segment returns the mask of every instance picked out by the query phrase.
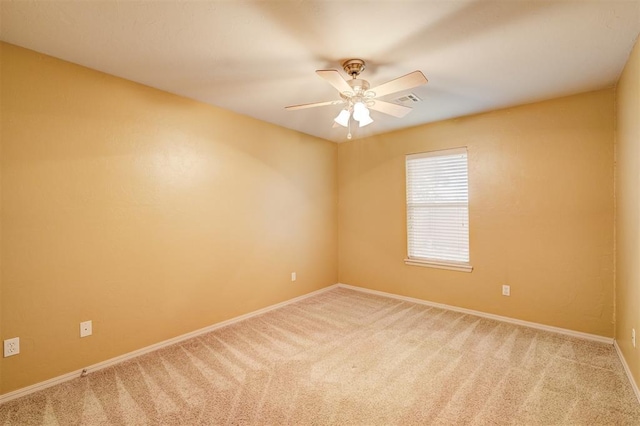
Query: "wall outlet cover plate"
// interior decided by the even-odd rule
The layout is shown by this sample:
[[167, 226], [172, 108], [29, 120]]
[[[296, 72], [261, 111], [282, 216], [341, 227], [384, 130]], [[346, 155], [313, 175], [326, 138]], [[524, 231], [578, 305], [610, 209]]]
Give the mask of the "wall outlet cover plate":
[[80, 337], [86, 337], [92, 335], [92, 322], [90, 319], [89, 321], [81, 322], [80, 325]]
[[15, 337], [17, 338], [13, 338], [5, 340], [4, 341], [4, 357], [7, 357], [19, 354], [20, 350], [19, 337]]

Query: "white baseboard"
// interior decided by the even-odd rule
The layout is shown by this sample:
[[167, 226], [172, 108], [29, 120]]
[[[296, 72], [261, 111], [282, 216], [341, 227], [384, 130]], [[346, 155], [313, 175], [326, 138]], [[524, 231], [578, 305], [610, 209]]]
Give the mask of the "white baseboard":
[[637, 398], [640, 404], [640, 390], [637, 384], [625, 359], [619, 346], [614, 339], [614, 346], [627, 376]]
[[271, 311], [299, 301], [325, 292], [335, 288], [339, 285], [335, 284], [295, 298], [282, 302], [236, 317], [154, 344], [77, 370], [4, 394], [0, 396], [0, 404], [13, 400], [76, 378], [81, 376], [84, 372], [88, 373], [100, 370], [122, 362], [142, 355], [198, 336], [215, 330]]
[[337, 286], [367, 293], [396, 299], [449, 310], [495, 320], [547, 331], [584, 339], [613, 345], [615, 339], [602, 336], [537, 323], [512, 318], [483, 312], [429, 301], [370, 289], [339, 283]]

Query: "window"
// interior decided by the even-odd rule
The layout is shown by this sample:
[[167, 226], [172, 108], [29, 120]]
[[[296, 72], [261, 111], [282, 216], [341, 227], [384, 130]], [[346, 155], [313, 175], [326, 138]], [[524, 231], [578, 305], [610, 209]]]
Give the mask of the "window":
[[427, 266], [471, 272], [472, 268], [469, 262], [469, 232], [467, 148], [454, 149], [407, 155], [406, 160], [408, 257], [404, 262], [411, 265]]

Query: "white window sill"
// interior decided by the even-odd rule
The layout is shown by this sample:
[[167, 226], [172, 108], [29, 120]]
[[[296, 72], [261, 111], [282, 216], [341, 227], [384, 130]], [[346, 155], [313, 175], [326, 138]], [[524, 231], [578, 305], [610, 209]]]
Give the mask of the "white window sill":
[[450, 263], [430, 260], [418, 259], [413, 259], [409, 258], [404, 260], [406, 265], [415, 266], [443, 269], [471, 273], [474, 267], [468, 264], [454, 263]]

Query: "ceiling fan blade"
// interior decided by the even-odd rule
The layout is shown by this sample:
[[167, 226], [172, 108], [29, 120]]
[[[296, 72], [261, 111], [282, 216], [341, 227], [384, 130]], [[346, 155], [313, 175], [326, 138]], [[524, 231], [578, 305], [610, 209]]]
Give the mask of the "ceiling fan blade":
[[399, 118], [403, 117], [413, 109], [408, 107], [379, 100], [376, 99], [374, 104], [368, 107], [368, 108]]
[[421, 71], [415, 71], [413, 72], [380, 85], [369, 90], [375, 93], [375, 97], [380, 97], [389, 94], [413, 88], [428, 83], [427, 79]]
[[286, 110], [298, 110], [303, 109], [323, 106], [334, 105], [342, 104], [345, 102], [342, 100], [335, 100], [333, 101], [319, 102], [306, 104], [294, 105], [285, 107]]
[[337, 70], [317, 70], [316, 72], [319, 76], [325, 80], [335, 88], [341, 93], [346, 92], [352, 92], [353, 90], [340, 74]]

